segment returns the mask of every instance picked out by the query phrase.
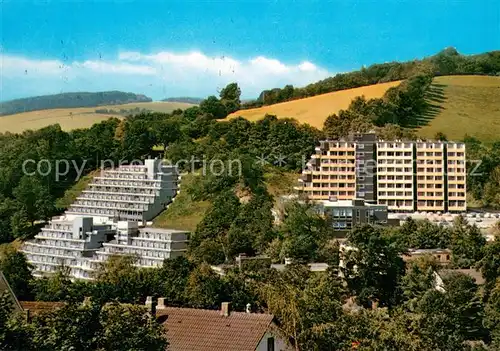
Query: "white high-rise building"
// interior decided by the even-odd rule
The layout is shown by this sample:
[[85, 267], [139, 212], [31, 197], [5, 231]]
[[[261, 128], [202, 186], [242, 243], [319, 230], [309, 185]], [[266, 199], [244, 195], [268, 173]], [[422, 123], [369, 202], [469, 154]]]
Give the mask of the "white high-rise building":
[[144, 227], [147, 223], [167, 207], [177, 193], [178, 174], [175, 167], [162, 165], [161, 160], [146, 160], [144, 166], [121, 166], [116, 169], [103, 171], [101, 176], [95, 178], [70, 207], [63, 216], [51, 220], [34, 239], [25, 243], [22, 250], [26, 255], [29, 262], [35, 266], [34, 276], [41, 276], [55, 272], [62, 265], [69, 267], [71, 276], [75, 278], [92, 279], [92, 273], [111, 255], [131, 255], [136, 257], [136, 265], [142, 267], [154, 267], [162, 264], [163, 260], [183, 255], [187, 249], [189, 232], [148, 227]]

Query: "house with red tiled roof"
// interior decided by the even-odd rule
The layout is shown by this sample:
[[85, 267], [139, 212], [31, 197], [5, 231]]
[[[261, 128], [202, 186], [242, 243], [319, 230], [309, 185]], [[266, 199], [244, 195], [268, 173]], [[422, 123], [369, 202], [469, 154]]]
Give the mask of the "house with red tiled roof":
[[[220, 310], [213, 310], [170, 307], [164, 305], [164, 300], [160, 298], [154, 312], [158, 321], [165, 326], [169, 343], [168, 350], [173, 351], [254, 351], [280, 351], [291, 350], [290, 346], [280, 334], [274, 320], [274, 316], [270, 314], [245, 312], [231, 312], [230, 303], [223, 303]], [[149, 297], [145, 304], [152, 308], [152, 301]]]
[[25, 312], [29, 311], [28, 317], [40, 314], [46, 312], [50, 312], [62, 307], [66, 304], [64, 302], [60, 302], [38, 301], [19, 301], [22, 308]]

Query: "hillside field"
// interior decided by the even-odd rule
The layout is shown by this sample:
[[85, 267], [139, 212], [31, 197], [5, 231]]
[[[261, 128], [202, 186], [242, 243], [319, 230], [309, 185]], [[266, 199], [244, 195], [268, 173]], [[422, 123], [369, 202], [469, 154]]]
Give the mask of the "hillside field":
[[306, 123], [319, 129], [323, 129], [323, 124], [328, 116], [342, 109], [347, 109], [352, 99], [358, 96], [364, 95], [368, 99], [382, 97], [388, 89], [399, 85], [401, 81], [397, 81], [338, 91], [315, 96], [272, 105], [265, 106], [258, 108], [237, 111], [226, 118], [234, 118], [240, 116], [251, 121], [256, 121], [263, 118], [267, 114], [275, 115], [279, 117], [287, 117], [294, 118], [302, 123]]
[[136, 108], [142, 108], [158, 112], [170, 112], [176, 109], [186, 109], [194, 105], [186, 103], [170, 102], [140, 102], [118, 105], [113, 105], [93, 107], [58, 109], [35, 111], [21, 113], [0, 117], [0, 132], [5, 132], [20, 133], [29, 129], [33, 130], [42, 128], [52, 124], [60, 124], [63, 130], [70, 130], [80, 128], [86, 128], [112, 117], [123, 118], [118, 115], [94, 113], [96, 109], [110, 109], [117, 110], [124, 109], [128, 110]]
[[422, 127], [416, 132], [426, 138], [433, 138], [437, 132], [442, 132], [451, 140], [461, 140], [467, 134], [475, 137], [484, 142], [491, 142], [495, 140], [500, 140], [500, 77], [486, 76], [444, 76], [433, 79], [433, 86], [443, 89], [443, 100], [437, 103], [439, 110], [436, 116], [431, 119], [428, 125]]
[[[449, 139], [462, 140], [466, 134], [476, 137], [485, 143], [500, 139], [500, 77], [488, 76], [443, 76], [434, 78], [432, 86], [433, 95], [439, 91], [438, 98], [428, 101], [434, 106], [432, 115], [423, 117], [428, 120], [428, 124], [417, 129], [416, 133], [424, 138], [434, 138], [437, 132], [443, 132]], [[381, 97], [389, 87], [397, 85], [401, 82], [391, 82], [335, 92], [254, 109], [238, 111], [227, 117], [232, 118], [239, 116], [255, 121], [264, 117], [266, 113], [276, 115], [280, 117], [291, 117], [303, 123], [307, 123], [321, 130], [327, 116], [347, 108], [350, 102], [354, 97], [363, 95], [367, 98]]]

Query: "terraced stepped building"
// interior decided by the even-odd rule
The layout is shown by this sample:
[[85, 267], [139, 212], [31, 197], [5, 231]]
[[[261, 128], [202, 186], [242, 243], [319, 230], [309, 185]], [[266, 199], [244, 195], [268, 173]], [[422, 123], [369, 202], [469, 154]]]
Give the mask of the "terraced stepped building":
[[123, 220], [144, 222], [153, 218], [167, 207], [177, 192], [178, 174], [175, 167], [164, 165], [158, 160], [146, 160], [144, 165], [131, 165], [102, 171], [100, 176], [95, 176], [93, 180], [66, 212], [67, 214], [105, 217], [118, 221]]
[[63, 216], [53, 218], [34, 239], [25, 243], [22, 249], [30, 263], [35, 266], [34, 276], [41, 276], [55, 272], [62, 265], [69, 267], [71, 276], [75, 278], [92, 279], [92, 273], [111, 255], [133, 255], [137, 257], [136, 265], [142, 267], [152, 267], [161, 265], [164, 259], [183, 255], [187, 248], [189, 232], [148, 227], [144, 226], [172, 202], [177, 192], [179, 176], [175, 167], [163, 165], [160, 160], [146, 160], [144, 165], [122, 166], [116, 169], [106, 170], [90, 184], [70, 207]]
[[362, 199], [369, 202], [388, 206], [389, 211], [398, 212], [424, 211], [429, 212], [451, 212], [458, 213], [466, 211], [466, 156], [464, 143], [436, 141], [410, 140], [377, 140], [374, 133], [355, 134], [347, 139], [322, 141], [315, 151], [302, 174], [296, 189], [312, 200], [328, 200], [332, 198], [340, 200]]

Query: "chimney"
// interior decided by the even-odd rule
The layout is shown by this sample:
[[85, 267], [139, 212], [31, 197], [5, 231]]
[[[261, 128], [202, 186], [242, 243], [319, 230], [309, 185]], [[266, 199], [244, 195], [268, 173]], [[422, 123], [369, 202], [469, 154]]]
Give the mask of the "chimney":
[[221, 307], [221, 315], [228, 317], [230, 314], [230, 307], [231, 303], [229, 302], [222, 302]]
[[157, 307], [156, 305], [156, 310], [165, 309], [166, 307], [165, 302], [165, 298], [158, 298]]
[[145, 304], [147, 311], [151, 316], [155, 316], [155, 306], [153, 301], [153, 297], [151, 296], [147, 296]]
[[27, 323], [31, 323], [31, 316], [30, 311], [29, 309], [25, 309], [24, 312], [25, 322]]
[[252, 304], [248, 303], [246, 305], [246, 313], [251, 313], [251, 305]]

